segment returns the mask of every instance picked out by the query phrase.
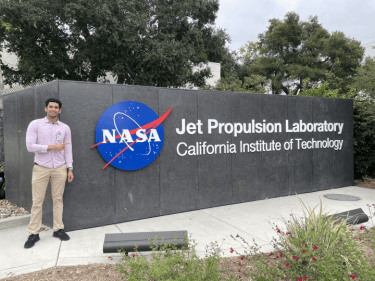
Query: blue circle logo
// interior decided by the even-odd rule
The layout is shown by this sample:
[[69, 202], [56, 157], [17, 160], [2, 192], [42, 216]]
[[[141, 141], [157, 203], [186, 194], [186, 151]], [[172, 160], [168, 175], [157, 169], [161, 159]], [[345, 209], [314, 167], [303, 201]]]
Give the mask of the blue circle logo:
[[164, 131], [162, 123], [171, 111], [172, 107], [162, 116], [159, 118], [157, 114], [150, 108], [142, 103], [134, 101], [124, 101], [113, 105], [104, 112], [97, 123], [95, 134], [95, 139], [96, 143], [92, 148], [96, 146], [104, 159], [108, 162], [103, 168], [103, 171], [109, 164], [119, 169], [130, 171], [141, 169], [147, 166], [153, 162], [159, 154], [163, 146], [164, 138]]

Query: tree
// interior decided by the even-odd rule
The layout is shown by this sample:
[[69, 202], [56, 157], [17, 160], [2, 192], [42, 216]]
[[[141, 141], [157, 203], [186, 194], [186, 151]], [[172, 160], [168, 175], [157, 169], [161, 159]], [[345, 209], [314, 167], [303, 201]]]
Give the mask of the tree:
[[266, 80], [264, 77], [257, 75], [246, 76], [243, 81], [237, 76], [233, 73], [228, 73], [222, 77], [216, 87], [213, 88], [213, 90], [221, 91], [236, 92], [260, 93], [266, 93], [265, 86]]
[[344, 92], [348, 85], [350, 84], [363, 57], [364, 49], [360, 46], [360, 42], [346, 37], [342, 32], [335, 32], [330, 35], [318, 22], [317, 17], [310, 17], [307, 22], [300, 21], [298, 14], [291, 12], [286, 14], [283, 22], [277, 19], [269, 20], [270, 24], [267, 30], [263, 33], [259, 35], [259, 58], [255, 60], [250, 67], [250, 73], [264, 76], [271, 80], [272, 90], [272, 94], [279, 94], [283, 93], [296, 95], [302, 88], [302, 83], [305, 78], [310, 78], [309, 86], [326, 81], [326, 71], [333, 73], [338, 78], [342, 79], [340, 85], [335, 85], [331, 80], [333, 88], [341, 88]]
[[[253, 61], [257, 58], [257, 43], [252, 42], [248, 42], [245, 46], [240, 48], [238, 52], [227, 50], [221, 65], [221, 78], [218, 84], [211, 89], [219, 91], [239, 92], [260, 93], [265, 93], [267, 88], [268, 80], [266, 77], [259, 75], [253, 74], [249, 72], [249, 67]], [[206, 86], [201, 89], [210, 89], [212, 88]]]
[[365, 94], [367, 94], [374, 99], [375, 99], [375, 58], [367, 57], [364, 63], [361, 67], [357, 68], [357, 72], [353, 80], [353, 86], [357, 91], [361, 91]]
[[181, 87], [188, 82], [199, 86], [210, 73], [209, 70], [193, 71], [193, 67], [209, 61], [219, 62], [224, 52], [224, 47], [229, 37], [223, 30], [215, 28], [214, 24], [219, 5], [217, 0], [135, 0], [131, 1], [117, 0], [22, 0], [7, 0], [0, 3], [1, 19], [20, 29], [10, 28], [5, 34], [6, 48], [19, 57], [18, 71], [3, 65], [6, 83], [26, 83], [39, 79], [49, 81], [57, 78], [61, 79], [87, 81], [97, 81], [98, 77], [104, 76], [107, 71], [118, 77], [117, 83], [171, 87]]
[[367, 176], [371, 177], [375, 177], [375, 137], [374, 139], [375, 131], [375, 102], [370, 96], [365, 96], [357, 91], [356, 89], [352, 88], [344, 94], [339, 95], [340, 89], [335, 89], [327, 82], [320, 85], [315, 85], [309, 89], [308, 85], [308, 79], [303, 81], [303, 89], [297, 96], [307, 96], [331, 98], [346, 98], [353, 99], [354, 104], [353, 111], [353, 141], [354, 163], [354, 179], [361, 179]]

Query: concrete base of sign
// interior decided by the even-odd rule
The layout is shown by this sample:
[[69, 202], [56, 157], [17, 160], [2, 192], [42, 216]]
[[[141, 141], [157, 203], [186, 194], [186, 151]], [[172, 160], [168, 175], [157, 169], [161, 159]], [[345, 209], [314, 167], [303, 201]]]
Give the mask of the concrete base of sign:
[[137, 251], [151, 251], [153, 246], [162, 246], [166, 244], [171, 246], [175, 246], [178, 250], [185, 246], [188, 242], [187, 231], [165, 231], [163, 232], [150, 232], [128, 233], [124, 233], [106, 234], [103, 246], [103, 253], [116, 253], [120, 250], [125, 252], [125, 253]]

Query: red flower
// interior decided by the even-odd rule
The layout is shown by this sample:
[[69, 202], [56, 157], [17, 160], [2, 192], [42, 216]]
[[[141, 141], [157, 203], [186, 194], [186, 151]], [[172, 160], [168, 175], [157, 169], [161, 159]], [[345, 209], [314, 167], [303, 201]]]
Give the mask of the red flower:
[[280, 258], [281, 257], [284, 255], [280, 254]]
[[230, 252], [230, 253], [234, 253], [232, 252], [234, 251], [231, 247]]
[[132, 254], [133, 259], [135, 256], [135, 254]]
[[272, 253], [271, 251], [270, 256], [274, 254]]
[[243, 260], [243, 257], [241, 257], [241, 260]]
[[313, 251], [319, 248], [315, 245]]
[[277, 233], [280, 233], [281, 232], [278, 228], [277, 231]]
[[239, 266], [241, 266], [241, 263], [239, 263]]
[[302, 281], [302, 278], [298, 278], [295, 280], [299, 281]]
[[307, 280], [307, 277], [305, 276], [304, 275], [303, 280]]
[[289, 267], [289, 264], [288, 263], [284, 264], [287, 266], [285, 267]]
[[289, 235], [291, 233], [287, 232], [286, 231], [286, 235]]
[[306, 244], [304, 243], [306, 242], [302, 242], [302, 245]]
[[302, 250], [303, 253], [307, 252], [305, 251], [307, 250]]
[[293, 256], [293, 259], [296, 260], [298, 258], [295, 256]]
[[241, 272], [241, 270], [238, 270], [238, 272]]
[[292, 250], [289, 250], [289, 254], [291, 251]]
[[361, 225], [360, 230], [363, 230], [364, 227], [362, 226]]
[[355, 279], [355, 277], [356, 276], [352, 275], [352, 279]]
[[318, 261], [317, 260], [314, 256], [313, 259], [314, 261]]

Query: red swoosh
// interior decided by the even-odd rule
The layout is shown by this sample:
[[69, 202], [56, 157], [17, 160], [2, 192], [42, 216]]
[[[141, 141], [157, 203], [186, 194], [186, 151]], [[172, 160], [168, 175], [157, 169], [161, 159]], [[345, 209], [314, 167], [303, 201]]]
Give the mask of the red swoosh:
[[[146, 130], [152, 127], [156, 127], [162, 123], [164, 121], [171, 111], [173, 106], [172, 105], [166, 113], [165, 113], [160, 117], [152, 122], [141, 127]], [[140, 128], [137, 128], [130, 131], [131, 136], [132, 135], [136, 133], [139, 129]], [[90, 147], [92, 148], [97, 146], [103, 143], [104, 142], [100, 142]], [[118, 135], [114, 138], [117, 139], [121, 137], [121, 135]]]

